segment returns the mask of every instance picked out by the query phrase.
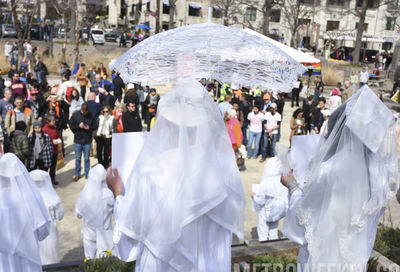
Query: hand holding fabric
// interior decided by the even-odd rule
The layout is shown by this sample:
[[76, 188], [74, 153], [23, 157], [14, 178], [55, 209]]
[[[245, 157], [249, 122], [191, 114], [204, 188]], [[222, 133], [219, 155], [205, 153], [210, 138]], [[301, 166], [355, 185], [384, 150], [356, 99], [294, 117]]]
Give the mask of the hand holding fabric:
[[109, 188], [113, 193], [115, 198], [119, 195], [123, 195], [124, 190], [124, 186], [120, 175], [119, 174], [117, 169], [115, 167], [114, 169], [110, 167], [107, 171], [106, 182]]

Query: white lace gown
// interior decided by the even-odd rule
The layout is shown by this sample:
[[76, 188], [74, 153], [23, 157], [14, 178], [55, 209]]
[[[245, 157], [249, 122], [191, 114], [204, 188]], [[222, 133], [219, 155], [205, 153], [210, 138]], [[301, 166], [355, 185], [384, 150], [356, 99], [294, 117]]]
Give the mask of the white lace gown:
[[328, 125], [328, 135], [320, 141], [316, 152], [307, 169], [304, 182], [304, 188], [295, 190], [290, 197], [289, 208], [284, 224], [283, 233], [289, 238], [301, 246], [298, 263], [303, 271], [325, 271], [344, 271], [364, 271], [375, 241], [375, 237], [379, 219], [386, 207], [388, 199], [394, 197], [398, 189], [397, 154], [395, 140], [395, 128], [393, 120], [393, 115], [368, 87], [364, 87], [331, 115]]

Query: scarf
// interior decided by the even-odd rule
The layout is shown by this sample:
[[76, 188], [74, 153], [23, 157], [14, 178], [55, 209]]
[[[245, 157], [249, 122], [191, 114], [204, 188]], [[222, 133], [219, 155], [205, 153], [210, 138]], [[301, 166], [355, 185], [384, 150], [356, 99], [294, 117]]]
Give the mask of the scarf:
[[156, 95], [152, 96], [154, 95], [150, 95], [150, 105], [157, 105], [157, 97], [158, 99], [157, 95], [156, 93]]
[[35, 133], [35, 140], [33, 149], [34, 157], [35, 161], [39, 159], [39, 156], [42, 150], [43, 140], [42, 134], [40, 133]]

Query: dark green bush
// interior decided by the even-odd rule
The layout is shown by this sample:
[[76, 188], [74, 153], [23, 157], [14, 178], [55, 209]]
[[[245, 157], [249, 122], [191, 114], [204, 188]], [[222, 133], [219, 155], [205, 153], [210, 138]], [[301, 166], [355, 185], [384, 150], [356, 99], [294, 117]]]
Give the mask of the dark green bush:
[[400, 228], [394, 229], [396, 228], [386, 227], [380, 226], [377, 231], [375, 244], [374, 249], [395, 263], [400, 265]]
[[86, 261], [80, 266], [80, 270], [83, 272], [134, 272], [135, 270], [135, 262], [124, 262], [115, 257], [102, 257], [102, 258], [91, 260]]

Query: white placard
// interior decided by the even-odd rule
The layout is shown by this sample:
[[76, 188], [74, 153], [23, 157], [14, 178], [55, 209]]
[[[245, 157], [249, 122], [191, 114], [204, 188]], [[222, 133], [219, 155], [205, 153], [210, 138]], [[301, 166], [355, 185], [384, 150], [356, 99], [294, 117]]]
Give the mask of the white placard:
[[311, 135], [303, 135], [293, 136], [291, 145], [290, 154], [290, 163], [292, 170], [293, 168], [293, 173], [300, 187], [304, 187], [304, 177], [309, 163], [314, 155], [318, 145], [318, 142], [320, 138], [320, 134], [315, 134]]
[[149, 133], [146, 132], [130, 132], [126, 133], [121, 133], [113, 134], [112, 139], [112, 168], [117, 168], [122, 179], [124, 183], [127, 181], [139, 154], [143, 146], [145, 139]]

